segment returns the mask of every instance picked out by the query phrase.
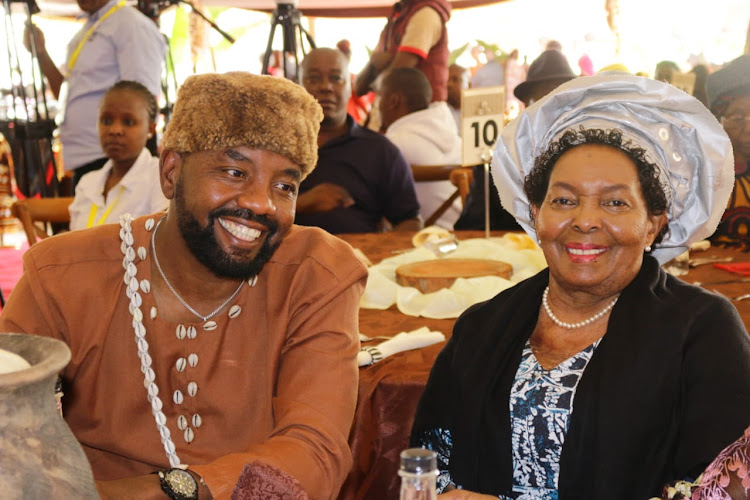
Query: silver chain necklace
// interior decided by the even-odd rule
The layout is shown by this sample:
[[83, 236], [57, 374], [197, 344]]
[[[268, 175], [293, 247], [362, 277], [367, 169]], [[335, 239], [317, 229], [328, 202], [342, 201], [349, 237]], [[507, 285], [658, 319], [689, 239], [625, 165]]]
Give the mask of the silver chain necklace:
[[156, 233], [163, 219], [163, 216], [157, 223], [152, 233], [151, 240], [151, 247], [155, 264], [159, 273], [169, 289], [184, 307], [196, 316], [205, 322], [220, 312], [224, 308], [238, 295], [244, 284], [245, 280], [241, 281], [239, 286], [231, 296], [212, 312], [205, 316], [200, 314], [183, 299], [168, 280], [160, 265], [157, 255], [155, 245], [155, 239]]
[[549, 287], [548, 285], [544, 291], [542, 301], [544, 309], [551, 320], [557, 325], [563, 328], [570, 329], [580, 328], [596, 321], [608, 313], [615, 305], [619, 297], [619, 295], [612, 300], [603, 310], [583, 321], [575, 323], [569, 323], [561, 321], [552, 311], [548, 303]]

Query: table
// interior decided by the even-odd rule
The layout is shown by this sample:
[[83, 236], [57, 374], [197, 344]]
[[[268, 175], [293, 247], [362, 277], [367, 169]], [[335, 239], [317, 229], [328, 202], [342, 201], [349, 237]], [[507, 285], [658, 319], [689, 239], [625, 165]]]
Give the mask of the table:
[[[399, 353], [371, 366], [361, 368], [357, 409], [349, 441], [354, 458], [354, 465], [339, 495], [340, 500], [398, 499], [400, 479], [397, 474], [400, 452], [408, 446], [408, 438], [419, 398], [423, 392], [431, 367], [445, 343], [440, 343], [425, 348]], [[450, 336], [455, 319], [439, 320], [403, 315], [394, 306], [385, 311], [360, 309], [360, 331], [367, 335], [391, 335], [425, 326]], [[342, 239], [359, 249], [374, 263], [393, 255], [392, 251], [412, 248], [411, 239], [414, 233], [381, 233], [340, 235]], [[739, 279], [738, 275], [715, 268], [709, 264], [692, 269], [682, 278], [688, 281], [710, 282]], [[693, 252], [692, 257], [734, 257], [735, 261], [750, 261], [750, 254], [730, 249], [712, 248], [704, 252]], [[714, 289], [731, 297], [750, 292], [750, 283], [734, 283], [706, 285], [707, 289]], [[748, 330], [750, 328], [750, 300], [734, 302]], [[482, 231], [455, 231], [459, 240], [485, 236]], [[492, 236], [499, 236], [501, 232], [493, 232]]]

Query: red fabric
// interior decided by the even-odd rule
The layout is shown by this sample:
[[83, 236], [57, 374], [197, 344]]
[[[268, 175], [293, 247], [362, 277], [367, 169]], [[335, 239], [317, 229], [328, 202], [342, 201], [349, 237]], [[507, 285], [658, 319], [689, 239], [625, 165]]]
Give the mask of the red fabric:
[[20, 248], [0, 248], [0, 289], [5, 300], [7, 300], [12, 290], [20, 278], [23, 272], [22, 256], [28, 247], [28, 243], [24, 242]]
[[432, 101], [445, 101], [447, 97], [448, 63], [450, 52], [448, 46], [448, 37], [445, 23], [449, 20], [451, 12], [451, 3], [446, 0], [416, 0], [406, 5], [401, 2], [395, 5], [400, 6], [399, 10], [394, 9], [388, 20], [387, 24], [381, 35], [378, 46], [379, 50], [394, 54], [400, 49], [400, 41], [404, 34], [409, 21], [414, 14], [423, 7], [432, 7], [439, 15], [443, 24], [441, 37], [438, 41], [430, 50], [426, 57], [420, 60], [416, 67], [423, 72], [431, 84], [433, 93]]
[[750, 276], [750, 262], [740, 262], [738, 263], [721, 264], [717, 263], [713, 264], [716, 268], [735, 273], [745, 276]]
[[404, 52], [413, 54], [418, 56], [423, 59], [427, 59], [427, 53], [426, 53], [421, 50], [420, 49], [406, 46], [400, 46], [398, 49], [399, 52]]

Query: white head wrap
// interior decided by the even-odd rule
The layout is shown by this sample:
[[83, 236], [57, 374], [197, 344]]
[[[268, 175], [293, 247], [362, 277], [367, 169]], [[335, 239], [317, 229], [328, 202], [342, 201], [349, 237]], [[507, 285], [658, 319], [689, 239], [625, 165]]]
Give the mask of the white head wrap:
[[577, 78], [561, 85], [554, 91], [528, 108], [504, 129], [494, 151], [492, 173], [503, 207], [512, 214], [530, 236], [537, 237], [529, 212], [529, 202], [523, 190], [524, 179], [534, 165], [534, 160], [568, 129], [593, 128], [622, 130], [624, 142], [629, 139], [646, 151], [647, 159], [659, 166], [662, 183], [668, 187], [668, 233], [652, 253], [662, 264], [684, 252], [690, 243], [706, 238], [714, 232], [721, 218], [734, 185], [734, 163], [730, 141], [722, 127], [706, 107], [693, 97], [666, 83], [622, 73], [609, 72], [594, 76]]

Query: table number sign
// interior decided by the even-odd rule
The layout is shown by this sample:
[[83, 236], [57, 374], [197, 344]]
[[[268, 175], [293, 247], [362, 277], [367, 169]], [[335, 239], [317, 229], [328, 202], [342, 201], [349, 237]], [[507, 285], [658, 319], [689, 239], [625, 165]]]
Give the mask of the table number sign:
[[475, 89], [467, 89], [462, 92], [461, 100], [463, 149], [462, 154], [462, 165], [474, 165], [486, 162], [491, 156], [491, 152], [504, 124], [505, 98], [505, 86], [495, 86]]

